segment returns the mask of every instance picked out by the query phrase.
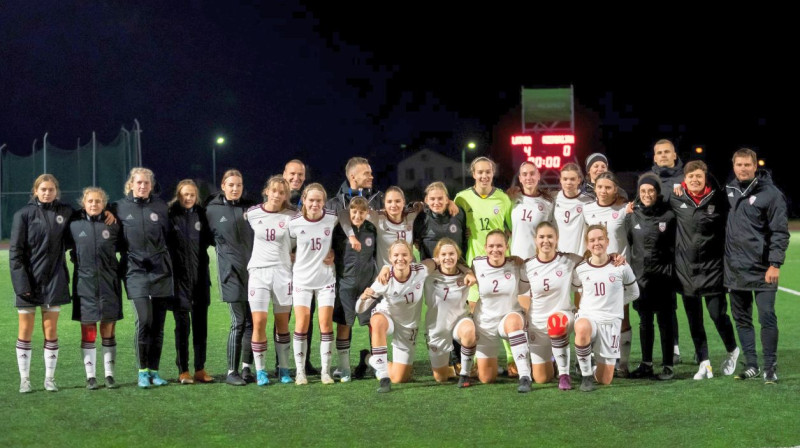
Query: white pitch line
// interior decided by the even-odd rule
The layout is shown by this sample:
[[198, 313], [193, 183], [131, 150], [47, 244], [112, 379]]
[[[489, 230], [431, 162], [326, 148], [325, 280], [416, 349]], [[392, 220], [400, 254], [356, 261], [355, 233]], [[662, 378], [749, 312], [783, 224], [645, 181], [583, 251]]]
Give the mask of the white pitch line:
[[793, 290], [788, 288], [782, 287], [779, 286], [778, 289], [784, 292], [785, 292], [798, 296], [800, 296], [800, 291]]

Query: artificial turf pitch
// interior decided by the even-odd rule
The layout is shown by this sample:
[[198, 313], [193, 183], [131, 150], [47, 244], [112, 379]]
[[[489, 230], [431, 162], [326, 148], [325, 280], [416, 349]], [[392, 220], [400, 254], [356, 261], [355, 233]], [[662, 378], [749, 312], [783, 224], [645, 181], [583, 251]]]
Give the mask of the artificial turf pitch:
[[[70, 320], [71, 306], [63, 306], [59, 326], [60, 355], [56, 377], [60, 391], [52, 394], [43, 390], [42, 331], [33, 332], [32, 394], [18, 394], [18, 372], [14, 354], [17, 325], [6, 250], [0, 254], [0, 291], [4, 292], [7, 305], [0, 310], [0, 370], [0, 446], [125, 447], [170, 446], [193, 447], [218, 446], [518, 446], [710, 446], [741, 447], [790, 446], [800, 444], [800, 296], [779, 291], [776, 307], [780, 327], [778, 385], [764, 385], [762, 378], [737, 382], [718, 371], [725, 351], [709, 317], [705, 315], [711, 361], [717, 376], [710, 380], [691, 380], [698, 367], [691, 361], [693, 349], [685, 315], [679, 302], [680, 344], [684, 362], [676, 367], [675, 381], [615, 379], [613, 384], [590, 393], [558, 391], [556, 382], [537, 386], [526, 396], [516, 393], [516, 380], [502, 378], [497, 384], [458, 389], [454, 383], [439, 385], [433, 381], [422, 336], [418, 342], [413, 383], [394, 385], [390, 394], [377, 394], [375, 378], [323, 386], [313, 375], [308, 386], [274, 383], [266, 387], [234, 387], [224, 384], [225, 350], [229, 320], [228, 308], [219, 301], [216, 285], [212, 286], [207, 370], [217, 378], [214, 384], [178, 385], [175, 358], [172, 316], [168, 315], [160, 374], [172, 382], [169, 386], [142, 391], [136, 387], [136, 369], [133, 351], [133, 312], [125, 300], [126, 319], [118, 323], [117, 381], [123, 386], [115, 390], [86, 391], [80, 348], [80, 325]], [[800, 292], [800, 233], [793, 233], [780, 285]], [[367, 347], [366, 330], [355, 328], [351, 363], [356, 366], [359, 349]], [[633, 311], [634, 335], [631, 369], [640, 358], [636, 315]], [[312, 364], [319, 367], [318, 330], [314, 333]], [[274, 344], [270, 341], [268, 371], [274, 369]], [[654, 359], [660, 359], [657, 340]]]

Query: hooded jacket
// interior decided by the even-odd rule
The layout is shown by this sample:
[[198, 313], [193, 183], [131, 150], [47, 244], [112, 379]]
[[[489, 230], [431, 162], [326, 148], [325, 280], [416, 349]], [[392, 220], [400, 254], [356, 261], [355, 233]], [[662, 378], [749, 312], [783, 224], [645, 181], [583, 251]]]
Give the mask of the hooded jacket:
[[369, 209], [374, 210], [382, 210], [384, 202], [384, 193], [378, 190], [367, 189], [361, 190], [352, 190], [346, 180], [341, 186], [337, 194], [326, 202], [325, 208], [336, 213], [348, 207], [351, 199], [359, 196], [363, 197], [367, 200]]
[[125, 287], [129, 300], [148, 297], [173, 297], [173, 267], [167, 246], [168, 220], [167, 204], [162, 200], [152, 195], [146, 199], [134, 198], [132, 193], [128, 193], [125, 197], [112, 204], [111, 208], [122, 228], [122, 263], [125, 274]]
[[685, 193], [681, 196], [670, 195], [669, 204], [677, 218], [677, 227], [675, 249], [675, 268], [680, 285], [682, 294], [690, 296], [704, 296], [724, 292], [723, 283], [723, 260], [725, 240], [725, 226], [729, 206], [724, 192], [713, 177], [709, 175], [705, 178], [712, 191], [697, 204]]
[[209, 242], [216, 247], [218, 278], [223, 302], [247, 302], [247, 287], [249, 278], [247, 268], [252, 253], [254, 237], [252, 228], [243, 216], [249, 207], [256, 205], [253, 201], [243, 198], [236, 201], [229, 201], [225, 198], [224, 193], [220, 192], [210, 197], [206, 205], [206, 215], [213, 239]]
[[789, 239], [786, 199], [781, 191], [775, 186], [769, 173], [760, 169], [750, 183], [743, 183], [734, 178], [727, 183], [726, 191], [730, 207], [726, 228], [725, 253], [725, 287], [737, 290], [776, 290], [777, 284], [766, 283], [765, 274], [770, 265], [780, 267], [784, 262]]
[[174, 268], [175, 295], [179, 309], [191, 310], [191, 304], [204, 305], [210, 305], [210, 282], [208, 248], [211, 244], [212, 235], [206, 218], [205, 209], [198, 204], [187, 210], [176, 201], [169, 209], [169, 219], [170, 227], [167, 238], [168, 245]]
[[35, 198], [14, 214], [10, 238], [9, 259], [11, 279], [16, 296], [15, 307], [26, 307], [44, 305], [55, 306], [70, 303], [68, 273], [66, 263], [65, 251], [69, 239], [68, 224], [72, 213], [72, 209], [56, 200], [50, 203], [41, 204]]
[[673, 190], [676, 185], [680, 185], [684, 179], [684, 166], [680, 158], [676, 158], [675, 165], [672, 167], [661, 167], [656, 164], [653, 165], [652, 170], [653, 173], [658, 176], [662, 183], [661, 192], [664, 198], [664, 200], [668, 202]]

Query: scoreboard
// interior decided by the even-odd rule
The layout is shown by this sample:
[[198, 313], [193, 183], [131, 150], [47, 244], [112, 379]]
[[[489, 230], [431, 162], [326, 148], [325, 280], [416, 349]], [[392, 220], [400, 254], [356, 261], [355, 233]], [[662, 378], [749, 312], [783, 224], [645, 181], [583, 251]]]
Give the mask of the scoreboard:
[[513, 150], [513, 160], [516, 167], [526, 161], [532, 162], [541, 170], [559, 170], [567, 163], [575, 161], [575, 134], [560, 133], [558, 134], [527, 134], [513, 135], [510, 139]]

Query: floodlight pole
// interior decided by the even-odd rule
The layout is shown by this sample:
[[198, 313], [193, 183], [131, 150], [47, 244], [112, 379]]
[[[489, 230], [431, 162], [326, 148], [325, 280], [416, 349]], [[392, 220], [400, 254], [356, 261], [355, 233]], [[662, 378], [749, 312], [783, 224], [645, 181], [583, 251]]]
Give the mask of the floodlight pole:
[[0, 144], [0, 238], [1, 240], [3, 235], [2, 228], [2, 173], [2, 154], [3, 150], [8, 146], [6, 144], [2, 144], [1, 146]]

